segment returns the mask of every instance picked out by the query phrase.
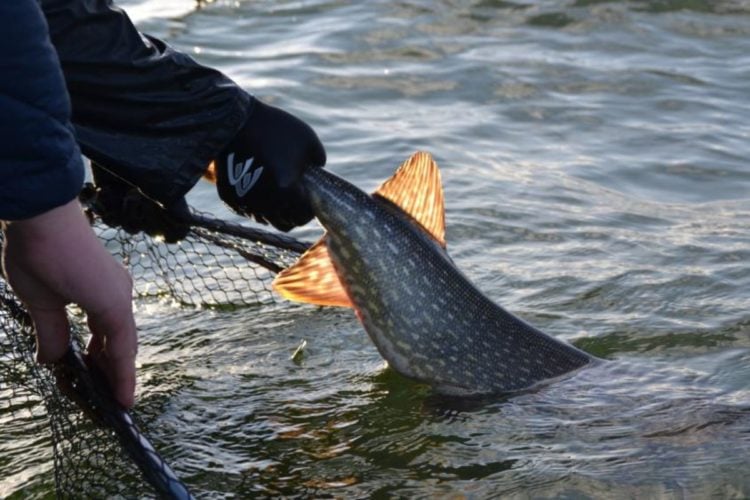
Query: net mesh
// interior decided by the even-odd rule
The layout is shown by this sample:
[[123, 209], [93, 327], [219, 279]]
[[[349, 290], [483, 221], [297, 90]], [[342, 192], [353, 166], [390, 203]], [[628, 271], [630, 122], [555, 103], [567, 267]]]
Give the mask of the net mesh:
[[[59, 498], [157, 497], [166, 494], [153, 486], [155, 479], [143, 474], [144, 466], [123, 441], [114, 427], [121, 425], [136, 452], [149, 453], [138, 431], [149, 427], [135, 411], [130, 426], [125, 415], [122, 423], [94, 419], [59, 388], [53, 372], [35, 362], [33, 331], [27, 314], [6, 283], [0, 277], [0, 434], [3, 438], [0, 447], [0, 466], [11, 473], [4, 486], [6, 492], [23, 491], [23, 497], [36, 494], [45, 498], [52, 487]], [[205, 214], [193, 212], [189, 234], [179, 242], [170, 244], [142, 233], [130, 234], [121, 229], [106, 226], [98, 216], [92, 214], [93, 227], [107, 248], [127, 265], [133, 275], [135, 301], [170, 300], [181, 306], [220, 308], [262, 304], [275, 301], [270, 286], [274, 274], [294, 261], [308, 244], [284, 236], [218, 221]], [[20, 466], [13, 468], [15, 458], [25, 453], [48, 454], [51, 447], [54, 474], [27, 476]], [[75, 309], [71, 309], [73, 343], [80, 348], [86, 337], [84, 318]], [[156, 454], [155, 465], [149, 465], [159, 481], [171, 481], [168, 468]]]
[[275, 273], [292, 263], [307, 244], [272, 234], [253, 231], [244, 232], [236, 231], [241, 227], [210, 219], [200, 214], [194, 221], [212, 221], [211, 227], [192, 227], [186, 238], [174, 244], [167, 244], [142, 233], [131, 235], [120, 229], [116, 229], [97, 224], [97, 232], [107, 248], [128, 266], [133, 278], [136, 297], [142, 299], [153, 297], [168, 297], [183, 305], [211, 307], [250, 305], [275, 301], [270, 289], [270, 283]]

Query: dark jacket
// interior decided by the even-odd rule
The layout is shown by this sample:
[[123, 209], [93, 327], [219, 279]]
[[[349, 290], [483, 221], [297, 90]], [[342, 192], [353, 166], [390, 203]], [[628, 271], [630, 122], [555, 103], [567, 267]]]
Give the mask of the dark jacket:
[[18, 1], [0, 1], [0, 31], [3, 39], [0, 43], [0, 220], [17, 220], [35, 216], [72, 200], [81, 188], [84, 172], [79, 149], [74, 139], [73, 127], [70, 122], [70, 104], [56, 53], [49, 40], [46, 24], [38, 5], [32, 0]]
[[[49, 36], [59, 58], [72, 105], [72, 121], [79, 146], [85, 155], [142, 190], [149, 197], [168, 205], [180, 198], [196, 183], [209, 163], [232, 138], [245, 121], [252, 97], [220, 72], [203, 66], [159, 40], [139, 33], [126, 15], [108, 0], [40, 0], [40, 4], [49, 27]], [[69, 135], [64, 140], [60, 132], [52, 133], [54, 124], [28, 126], [28, 109], [8, 116], [4, 100], [0, 117], [0, 128], [12, 128], [14, 123], [23, 123], [24, 133], [16, 132], [0, 151], [0, 217], [13, 218], [4, 213], [6, 191], [12, 191], [21, 202], [30, 197], [40, 200], [31, 211], [21, 210], [15, 217], [33, 212], [40, 213], [42, 205], [52, 207], [62, 198], [72, 199], [69, 185], [80, 184], [80, 175], [62, 174], [61, 159], [75, 157], [74, 153], [63, 155], [48, 144], [38, 149], [39, 171], [19, 170], [11, 157], [19, 144], [32, 143], [29, 132], [58, 148], [76, 148], [70, 144], [69, 104], [57, 70], [57, 85], [50, 81], [39, 82], [38, 92], [56, 103], [44, 112], [47, 118], [54, 118]], [[26, 69], [26, 74], [17, 69], [8, 79], [4, 68], [0, 79], [13, 81], [0, 84], [0, 98], [27, 102], [27, 80], [48, 71], [37, 59], [28, 57], [18, 44], [43, 41], [47, 33], [32, 0], [1, 3], [0, 31], [7, 40], [0, 50], [0, 67], [5, 67], [6, 61]], [[65, 176], [66, 195], [61, 194], [63, 181], [47, 182], [43, 176]], [[46, 42], [46, 64], [51, 68], [57, 64]], [[66, 170], [81, 170], [78, 163]]]
[[251, 97], [228, 78], [216, 70], [203, 66], [159, 40], [139, 33], [125, 13], [107, 0], [40, 0], [49, 28], [50, 36], [59, 56], [72, 102], [72, 120], [83, 153], [135, 185], [151, 198], [168, 205], [185, 194], [198, 180], [210, 162], [233, 137], [245, 121]]

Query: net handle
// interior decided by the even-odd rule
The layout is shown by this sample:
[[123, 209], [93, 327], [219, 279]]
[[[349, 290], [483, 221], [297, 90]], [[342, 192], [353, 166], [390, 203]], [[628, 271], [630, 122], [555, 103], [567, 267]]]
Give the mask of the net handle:
[[162, 498], [178, 500], [188, 500], [193, 498], [187, 488], [140, 430], [130, 413], [115, 401], [107, 385], [105, 376], [95, 365], [87, 363], [77, 343], [72, 341], [67, 352], [55, 367], [55, 371], [70, 381], [75, 397], [71, 398], [80, 406], [82, 410], [96, 421], [112, 429], [126, 452], [141, 471], [144, 477]]
[[228, 222], [220, 219], [210, 217], [204, 214], [191, 210], [191, 212], [181, 217], [181, 221], [193, 227], [198, 227], [212, 231], [256, 242], [267, 244], [275, 247], [300, 253], [304, 252], [313, 244], [310, 242], [302, 241], [283, 234], [246, 226], [240, 224]]

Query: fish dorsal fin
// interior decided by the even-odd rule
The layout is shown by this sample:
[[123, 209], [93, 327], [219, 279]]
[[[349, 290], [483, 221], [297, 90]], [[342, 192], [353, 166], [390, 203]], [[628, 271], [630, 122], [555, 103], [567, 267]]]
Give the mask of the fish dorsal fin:
[[327, 306], [353, 307], [351, 302], [339, 279], [331, 261], [324, 235], [321, 239], [304, 253], [295, 264], [279, 273], [273, 281], [273, 288], [285, 298], [291, 300], [301, 302]]
[[417, 152], [404, 162], [392, 177], [386, 181], [376, 190], [375, 194], [387, 199], [399, 207], [421, 225], [442, 247], [446, 247], [445, 236], [445, 222], [444, 199], [440, 173], [436, 163], [430, 154], [425, 152]]

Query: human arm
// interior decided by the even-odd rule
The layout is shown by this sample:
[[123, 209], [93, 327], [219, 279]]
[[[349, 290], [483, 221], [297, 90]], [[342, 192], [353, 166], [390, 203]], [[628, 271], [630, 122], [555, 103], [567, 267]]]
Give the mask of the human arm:
[[58, 56], [72, 104], [71, 120], [81, 149], [85, 155], [123, 181], [139, 189], [147, 197], [167, 207], [178, 201], [194, 186], [218, 151], [231, 140], [245, 121], [252, 97], [219, 71], [202, 65], [159, 39], [140, 34], [125, 12], [108, 0], [41, 0], [40, 4], [49, 27], [50, 38]]
[[[221, 72], [203, 65], [159, 39], [139, 33], [126, 14], [107, 0], [42, 0], [41, 4], [50, 27], [51, 38], [59, 55], [73, 104], [72, 120], [83, 152], [94, 161], [95, 179], [103, 190], [132, 193], [133, 187], [168, 210], [174, 207], [199, 179], [214, 159], [218, 166], [226, 165], [230, 153], [243, 165], [251, 156], [256, 159], [255, 166], [265, 166], [260, 181], [242, 196], [232, 196], [235, 187], [219, 176], [219, 194], [234, 210], [286, 230], [311, 220], [312, 210], [294, 181], [306, 167], [325, 165], [325, 151], [317, 136], [308, 125], [286, 112], [264, 104], [246, 92]], [[105, 196], [112, 207], [123, 206], [114, 196]], [[126, 220], [129, 229], [152, 230]], [[115, 175], [96, 175], [99, 168]], [[128, 211], [121, 208], [121, 220], [127, 219]]]
[[126, 406], [133, 403], [135, 326], [132, 316], [129, 279], [123, 267], [115, 262], [95, 237], [75, 198], [80, 190], [84, 174], [83, 164], [70, 122], [70, 106], [58, 60], [47, 34], [43, 16], [36, 1], [20, 2], [0, 2], [0, 32], [15, 43], [0, 44], [0, 126], [0, 218], [5, 228], [3, 270], [11, 286], [29, 309], [38, 334], [38, 358], [44, 362], [57, 361], [67, 347], [68, 331], [64, 307], [68, 302], [78, 302], [88, 315], [94, 336], [89, 346], [93, 357], [115, 388], [117, 399]]

